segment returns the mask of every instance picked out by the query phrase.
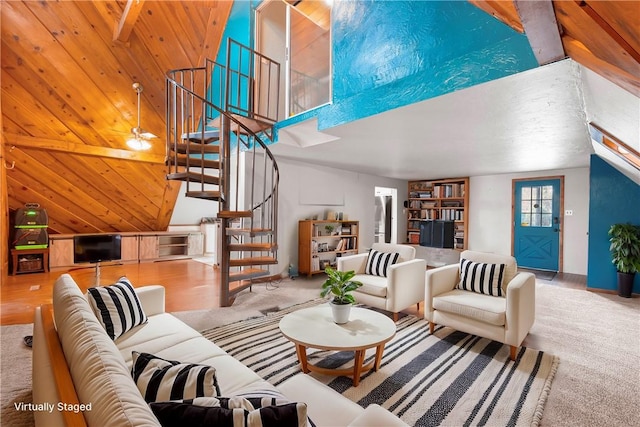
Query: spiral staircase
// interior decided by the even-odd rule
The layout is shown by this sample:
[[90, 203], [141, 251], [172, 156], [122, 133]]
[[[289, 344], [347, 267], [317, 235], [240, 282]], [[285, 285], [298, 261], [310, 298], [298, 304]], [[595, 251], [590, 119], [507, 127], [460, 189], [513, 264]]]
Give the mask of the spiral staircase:
[[273, 140], [273, 126], [278, 117], [279, 99], [280, 65], [267, 57], [233, 40], [228, 38], [226, 66], [207, 59], [204, 67], [172, 70], [167, 73], [166, 81], [167, 165], [167, 179], [186, 181], [186, 196], [217, 201], [222, 233], [219, 262], [221, 288], [220, 293], [220, 306], [231, 306], [237, 293], [252, 285], [252, 279], [271, 274], [268, 265], [277, 264], [278, 167], [274, 157], [268, 148], [268, 142]]

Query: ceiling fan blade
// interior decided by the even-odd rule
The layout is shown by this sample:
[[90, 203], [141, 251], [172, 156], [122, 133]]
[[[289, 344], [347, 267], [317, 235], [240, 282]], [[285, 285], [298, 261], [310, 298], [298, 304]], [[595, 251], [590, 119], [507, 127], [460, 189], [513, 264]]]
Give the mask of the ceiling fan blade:
[[157, 136], [149, 132], [145, 131], [141, 131], [140, 133], [140, 137], [147, 139], [150, 139], [157, 138]]

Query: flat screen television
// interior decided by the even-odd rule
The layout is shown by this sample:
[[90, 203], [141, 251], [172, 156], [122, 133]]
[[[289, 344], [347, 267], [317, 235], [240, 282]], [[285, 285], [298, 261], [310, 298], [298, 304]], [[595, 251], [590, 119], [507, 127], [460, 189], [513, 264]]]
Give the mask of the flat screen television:
[[422, 246], [440, 248], [454, 248], [454, 230], [455, 226], [454, 221], [446, 220], [428, 220], [420, 222], [420, 245]]
[[74, 236], [74, 263], [96, 263], [106, 261], [121, 260], [121, 235], [117, 234], [102, 234], [100, 235], [80, 235]]

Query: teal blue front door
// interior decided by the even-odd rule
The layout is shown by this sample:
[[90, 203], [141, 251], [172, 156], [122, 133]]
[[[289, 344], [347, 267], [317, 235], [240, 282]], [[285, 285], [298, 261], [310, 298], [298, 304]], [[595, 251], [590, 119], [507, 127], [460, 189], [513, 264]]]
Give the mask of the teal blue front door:
[[515, 208], [514, 241], [514, 255], [519, 266], [538, 269], [558, 271], [559, 259], [560, 225], [560, 179], [547, 179], [531, 181], [516, 181], [514, 199]]

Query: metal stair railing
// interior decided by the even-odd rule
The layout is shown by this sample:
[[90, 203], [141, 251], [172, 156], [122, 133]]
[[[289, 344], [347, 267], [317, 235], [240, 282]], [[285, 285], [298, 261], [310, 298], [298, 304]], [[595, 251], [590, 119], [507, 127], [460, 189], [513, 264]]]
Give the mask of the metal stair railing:
[[[221, 264], [221, 306], [231, 304], [234, 295], [246, 286], [236, 286], [232, 291], [229, 287], [231, 255], [229, 250], [230, 240], [227, 232], [233, 219], [240, 218], [242, 228], [246, 228], [247, 240], [270, 243], [275, 257], [277, 245], [277, 214], [279, 172], [276, 160], [265, 142], [271, 135], [270, 116], [259, 111], [246, 117], [241, 113], [248, 113], [240, 108], [233, 108], [233, 104], [250, 106], [253, 101], [227, 103], [227, 93], [230, 86], [228, 78], [235, 73], [220, 64], [208, 60], [204, 67], [179, 69], [168, 72], [166, 81], [167, 133], [166, 158], [168, 177], [182, 174], [188, 196], [217, 200], [224, 233]], [[253, 78], [246, 93], [250, 97], [261, 90], [257, 79]], [[252, 129], [246, 118], [264, 122], [260, 130]], [[219, 141], [210, 143], [213, 123], [217, 126]], [[271, 101], [262, 99], [261, 104], [270, 105]], [[224, 80], [211, 77], [216, 75], [225, 76]], [[267, 58], [260, 56], [260, 63]]]

